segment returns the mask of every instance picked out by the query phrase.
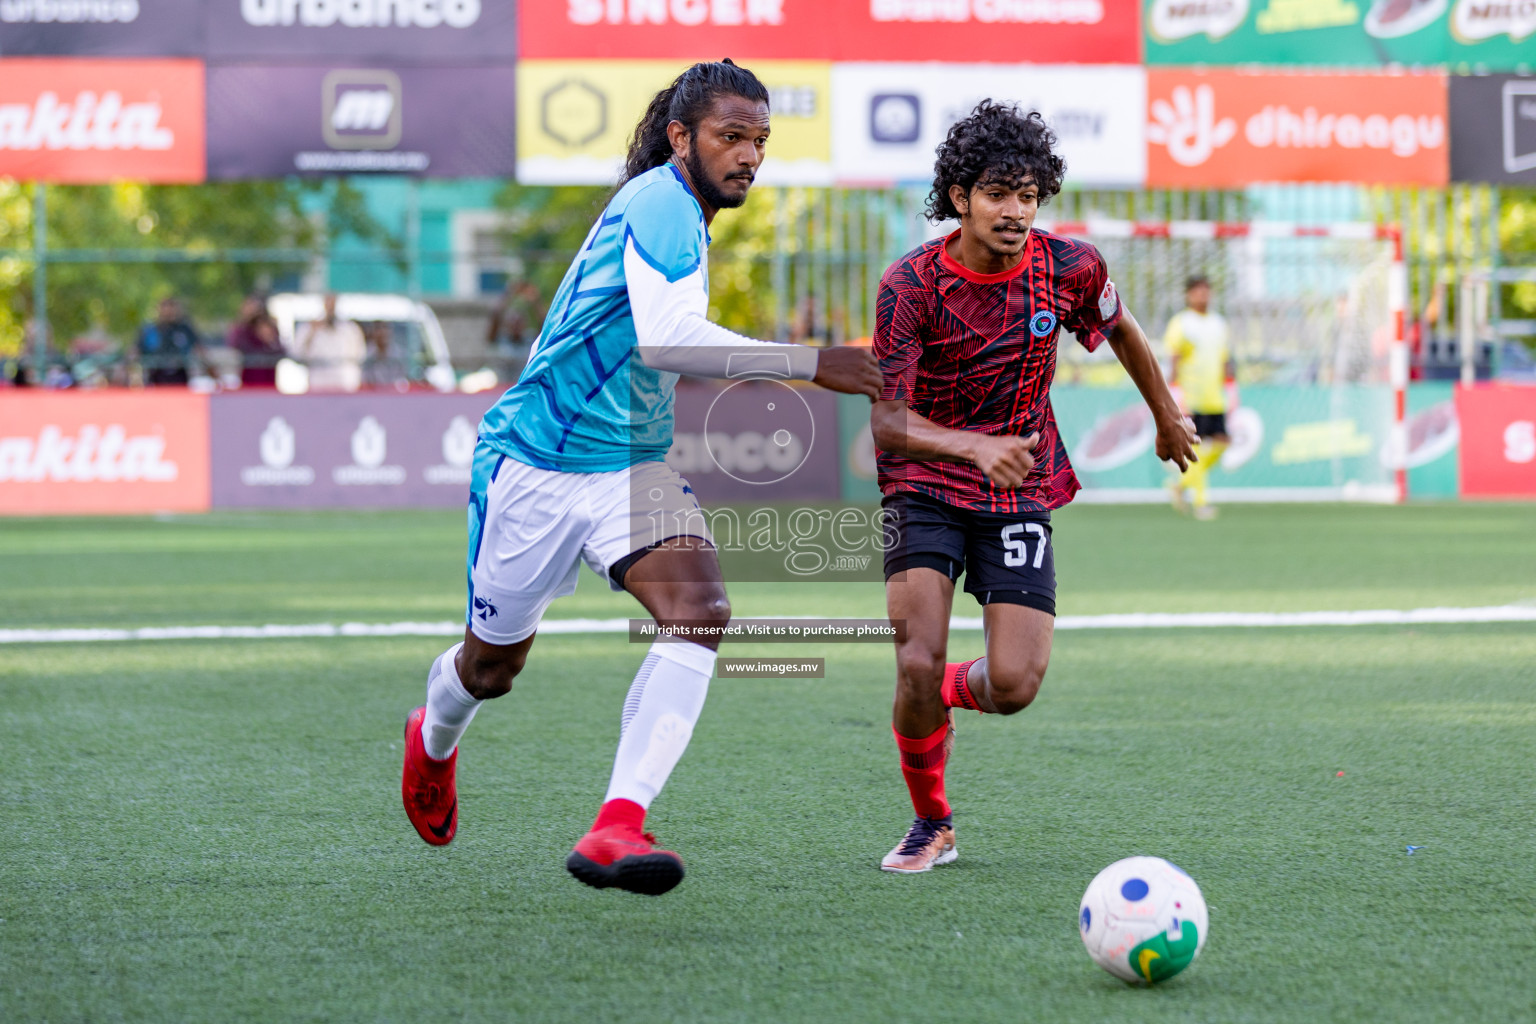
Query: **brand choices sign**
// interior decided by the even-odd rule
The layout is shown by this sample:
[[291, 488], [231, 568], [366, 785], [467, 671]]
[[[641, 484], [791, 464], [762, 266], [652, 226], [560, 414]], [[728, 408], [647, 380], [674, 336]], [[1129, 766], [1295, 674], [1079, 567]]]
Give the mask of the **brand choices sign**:
[[1450, 79], [1451, 178], [1458, 181], [1536, 184], [1536, 77], [1494, 76], [1456, 76]]
[[208, 146], [208, 176], [213, 179], [278, 177], [290, 174], [380, 172], [451, 176], [507, 176], [515, 170], [515, 73], [512, 67], [455, 67], [337, 68], [309, 65], [233, 65], [208, 68], [210, 135]]
[[[518, 67], [518, 131], [517, 178], [525, 184], [612, 184], [619, 177], [629, 138], [651, 98], [689, 65], [678, 61], [537, 61], [522, 61]], [[780, 185], [826, 185], [831, 183], [830, 73], [827, 63], [762, 60], [751, 65], [771, 94], [772, 130], [758, 183]]]
[[310, 396], [295, 398], [255, 394], [218, 396], [212, 401], [213, 503], [219, 507], [458, 506], [467, 500], [478, 421], [497, 395], [403, 395]]
[[981, 98], [1018, 102], [1026, 109], [1039, 109], [1057, 134], [1073, 184], [1140, 186], [1145, 176], [1142, 145], [1146, 79], [1140, 68], [1001, 65], [890, 64], [841, 64], [833, 67], [833, 160], [838, 180], [848, 182], [928, 181], [932, 178], [934, 151], [955, 121], [966, 116]]
[[128, 178], [160, 183], [198, 182], [204, 177], [204, 105], [202, 64], [192, 60], [100, 60], [17, 58], [0, 61], [0, 176], [68, 183], [97, 183]]
[[531, 58], [678, 58], [696, 60], [707, 54], [730, 54], [734, 59], [861, 60], [975, 60], [980, 46], [990, 60], [1065, 63], [1136, 63], [1139, 59], [1136, 0], [726, 0], [526, 0], [522, 14], [522, 55]]
[[1445, 75], [1431, 73], [1394, 75], [1254, 74], [1234, 71], [1200, 72], [1148, 71], [1147, 184], [1151, 187], [1237, 187], [1256, 181], [1364, 181], [1388, 184], [1444, 184], [1448, 173], [1448, 138]]
[[85, 514], [207, 510], [209, 502], [208, 398], [187, 393], [84, 393], [68, 394], [10, 391], [0, 403], [0, 514]]

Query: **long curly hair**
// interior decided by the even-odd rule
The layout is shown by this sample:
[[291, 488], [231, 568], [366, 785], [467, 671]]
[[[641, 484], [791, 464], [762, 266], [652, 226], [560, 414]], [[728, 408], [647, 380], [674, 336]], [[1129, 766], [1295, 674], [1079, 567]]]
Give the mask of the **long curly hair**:
[[1041, 205], [1060, 192], [1067, 164], [1054, 150], [1057, 139], [1038, 111], [1022, 112], [1016, 104], [1001, 104], [989, 99], [980, 101], [968, 116], [952, 125], [944, 142], [937, 148], [932, 190], [926, 202], [925, 213], [930, 221], [937, 222], [961, 216], [949, 196], [950, 186], [959, 184], [968, 196], [978, 183], [996, 181], [1015, 187], [1028, 175], [1038, 187]]
[[752, 101], [769, 103], [769, 94], [756, 75], [727, 58], [719, 62], [700, 62], [688, 68], [668, 87], [657, 93], [650, 103], [630, 140], [624, 172], [619, 185], [669, 161], [674, 153], [666, 130], [671, 121], [679, 121], [692, 132], [696, 131], [700, 121], [708, 114], [715, 99], [721, 96], [736, 96]]

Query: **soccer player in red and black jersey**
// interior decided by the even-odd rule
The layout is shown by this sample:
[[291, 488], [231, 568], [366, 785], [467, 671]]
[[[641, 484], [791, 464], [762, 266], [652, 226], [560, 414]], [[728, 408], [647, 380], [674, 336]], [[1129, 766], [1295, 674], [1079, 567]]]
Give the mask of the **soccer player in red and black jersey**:
[[[917, 816], [905, 837], [881, 862], [887, 872], [918, 873], [956, 859], [951, 809], [944, 792], [944, 767], [953, 743], [951, 708], [1010, 716], [1033, 702], [1049, 663], [1055, 615], [1055, 578], [1049, 515], [1079, 490], [1048, 399], [1062, 327], [1091, 351], [1107, 341], [1154, 413], [1157, 455], [1184, 468], [1194, 457], [1195, 433], [1169, 392], [1150, 344], [1117, 295], [1101, 254], [1090, 244], [1032, 229], [1038, 208], [1060, 191], [1065, 164], [1053, 151], [1054, 136], [1039, 114], [983, 100], [939, 145], [927, 213], [931, 221], [959, 219], [959, 231], [922, 245], [888, 269], [880, 285], [873, 346], [882, 368], [883, 392], [871, 415], [887, 524], [885, 563], [889, 617], [907, 624], [898, 648], [893, 725], [902, 769]], [[983, 606], [985, 656], [947, 665], [948, 626], [956, 581], [963, 573], [966, 588]]]

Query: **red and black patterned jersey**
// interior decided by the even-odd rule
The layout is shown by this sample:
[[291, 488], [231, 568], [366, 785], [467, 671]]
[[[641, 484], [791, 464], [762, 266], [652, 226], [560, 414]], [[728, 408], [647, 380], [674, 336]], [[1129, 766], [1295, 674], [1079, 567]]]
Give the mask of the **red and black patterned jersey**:
[[947, 246], [959, 233], [925, 243], [888, 269], [879, 288], [873, 346], [885, 379], [881, 399], [905, 401], [910, 409], [940, 426], [990, 434], [1039, 435], [1032, 474], [1016, 489], [997, 489], [973, 463], [918, 460], [883, 452], [877, 453], [881, 492], [916, 491], [962, 508], [1002, 512], [1052, 510], [1068, 503], [1079, 489], [1053, 415], [1048, 395], [1056, 367], [1058, 331], [1064, 326], [1091, 352], [1105, 340], [1121, 316], [1121, 305], [1101, 254], [1091, 244], [1032, 229], [1020, 265], [1009, 271], [988, 276], [968, 270], [948, 254]]

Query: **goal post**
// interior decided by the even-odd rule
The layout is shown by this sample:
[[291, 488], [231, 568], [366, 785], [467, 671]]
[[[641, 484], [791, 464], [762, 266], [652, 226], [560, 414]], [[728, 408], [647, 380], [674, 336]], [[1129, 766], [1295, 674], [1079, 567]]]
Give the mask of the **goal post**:
[[[1166, 363], [1162, 340], [1169, 321], [1184, 305], [1184, 281], [1195, 274], [1210, 279], [1213, 310], [1227, 319], [1237, 371], [1239, 402], [1228, 423], [1234, 441], [1210, 480], [1215, 501], [1333, 500], [1402, 501], [1406, 495], [1406, 398], [1408, 359], [1405, 332], [1407, 286], [1400, 231], [1395, 225], [1353, 222], [1313, 225], [1280, 222], [1089, 220], [1077, 222], [1037, 222], [1045, 230], [1091, 242], [1101, 251], [1123, 300]], [[1152, 454], [1152, 421], [1108, 350], [1089, 354], [1064, 334], [1053, 401], [1088, 501], [1164, 501], [1167, 474]]]

